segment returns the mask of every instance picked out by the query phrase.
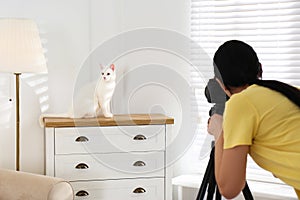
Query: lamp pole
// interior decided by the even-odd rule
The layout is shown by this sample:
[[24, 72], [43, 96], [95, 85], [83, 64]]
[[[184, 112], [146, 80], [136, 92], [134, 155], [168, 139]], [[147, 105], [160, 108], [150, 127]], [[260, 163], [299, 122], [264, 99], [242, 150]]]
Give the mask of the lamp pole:
[[20, 94], [19, 85], [19, 78], [21, 74], [22, 73], [14, 73], [16, 77], [16, 171], [19, 171], [20, 169], [20, 110], [19, 106], [20, 98], [19, 100]]

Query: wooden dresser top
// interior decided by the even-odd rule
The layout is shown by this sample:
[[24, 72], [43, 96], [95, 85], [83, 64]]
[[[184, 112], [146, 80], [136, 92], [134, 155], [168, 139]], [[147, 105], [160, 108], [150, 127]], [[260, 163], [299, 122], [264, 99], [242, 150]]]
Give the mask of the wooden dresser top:
[[146, 125], [169, 124], [174, 124], [174, 119], [166, 116], [162, 114], [124, 114], [120, 115], [116, 115], [112, 118], [98, 117], [100, 118], [74, 118], [52, 117], [46, 117], [43, 119], [44, 123], [44, 127], [52, 127], [56, 128], [61, 127], [67, 127], [90, 126], [115, 126], [138, 125]]

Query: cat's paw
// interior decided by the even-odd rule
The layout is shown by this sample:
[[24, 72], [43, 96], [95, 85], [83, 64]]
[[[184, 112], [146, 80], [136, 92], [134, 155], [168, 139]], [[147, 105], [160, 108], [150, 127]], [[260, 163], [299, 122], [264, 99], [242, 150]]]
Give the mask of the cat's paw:
[[104, 116], [106, 118], [112, 118], [113, 116], [113, 114], [111, 113], [105, 113]]

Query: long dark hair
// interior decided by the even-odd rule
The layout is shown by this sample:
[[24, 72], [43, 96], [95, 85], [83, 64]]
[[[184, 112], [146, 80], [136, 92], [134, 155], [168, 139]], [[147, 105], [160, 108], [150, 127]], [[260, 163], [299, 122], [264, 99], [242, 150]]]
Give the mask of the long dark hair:
[[285, 96], [290, 100], [300, 107], [300, 90], [288, 84], [279, 81], [273, 80], [260, 80], [262, 73], [262, 68], [256, 53], [253, 48], [249, 45], [241, 41], [235, 40], [230, 40], [221, 45], [216, 52], [213, 59], [214, 63], [214, 71], [216, 77], [223, 81], [224, 85], [227, 87], [236, 87], [243, 86], [247, 84], [256, 84], [279, 92]]

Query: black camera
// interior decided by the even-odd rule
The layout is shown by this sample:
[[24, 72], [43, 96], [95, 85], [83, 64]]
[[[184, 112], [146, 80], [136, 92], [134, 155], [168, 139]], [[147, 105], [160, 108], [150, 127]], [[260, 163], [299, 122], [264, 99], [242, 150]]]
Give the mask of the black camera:
[[213, 103], [215, 105], [210, 109], [209, 113], [209, 116], [211, 116], [216, 113], [217, 114], [223, 115], [223, 114], [225, 107], [225, 103], [229, 98], [218, 83], [214, 77], [213, 79], [209, 79], [209, 80], [206, 87], [205, 88], [205, 95], [209, 103]]

